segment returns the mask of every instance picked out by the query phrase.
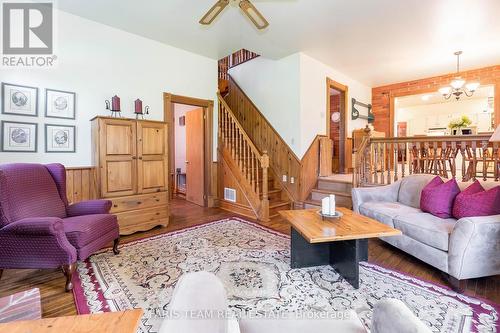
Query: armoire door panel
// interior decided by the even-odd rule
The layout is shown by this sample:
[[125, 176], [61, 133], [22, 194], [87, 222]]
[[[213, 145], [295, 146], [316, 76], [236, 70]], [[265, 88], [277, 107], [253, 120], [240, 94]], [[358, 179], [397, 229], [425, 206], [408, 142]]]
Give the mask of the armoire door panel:
[[165, 166], [163, 160], [153, 160], [147, 161], [143, 160], [142, 163], [143, 173], [142, 182], [142, 186], [143, 192], [146, 190], [163, 190], [165, 187]]
[[134, 133], [134, 129], [131, 123], [124, 124], [107, 124], [105, 130], [106, 149], [105, 154], [108, 155], [130, 155], [134, 153], [134, 146], [135, 138], [133, 138]]
[[121, 161], [106, 161], [105, 165], [106, 171], [106, 190], [105, 188], [107, 194], [121, 195], [134, 194], [135, 192], [135, 185], [134, 176], [135, 170], [134, 166], [135, 160], [123, 160]]
[[137, 121], [137, 133], [138, 177], [138, 193], [148, 193], [167, 190], [168, 177], [167, 154], [167, 128], [165, 123], [152, 122], [146, 121]]
[[152, 127], [145, 127], [143, 124], [142, 131], [142, 143], [141, 141], [142, 149], [142, 155], [148, 155], [152, 154], [157, 155], [163, 155], [165, 146], [164, 144], [165, 140], [165, 132], [164, 128]]

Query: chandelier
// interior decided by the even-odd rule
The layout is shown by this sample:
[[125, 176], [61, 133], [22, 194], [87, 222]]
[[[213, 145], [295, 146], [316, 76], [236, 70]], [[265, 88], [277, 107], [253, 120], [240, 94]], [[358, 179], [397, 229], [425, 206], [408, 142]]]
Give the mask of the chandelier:
[[456, 100], [459, 100], [464, 93], [467, 97], [471, 97], [477, 89], [481, 83], [476, 82], [472, 82], [466, 83], [466, 81], [460, 77], [460, 56], [462, 53], [462, 51], [458, 51], [453, 54], [457, 56], [457, 70], [456, 77], [450, 82], [449, 86], [440, 88], [438, 93], [441, 93], [445, 99], [449, 99], [453, 96], [455, 96]]

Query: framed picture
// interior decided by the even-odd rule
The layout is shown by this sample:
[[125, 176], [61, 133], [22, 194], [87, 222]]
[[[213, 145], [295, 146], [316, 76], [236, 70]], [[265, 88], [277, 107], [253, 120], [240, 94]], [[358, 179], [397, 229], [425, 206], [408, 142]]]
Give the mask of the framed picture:
[[37, 152], [37, 131], [38, 125], [35, 123], [30, 123], [7, 121], [1, 121], [2, 134], [2, 138], [1, 143], [3, 152]]
[[46, 89], [45, 100], [45, 116], [47, 117], [56, 118], [75, 119], [75, 98], [76, 94], [72, 92], [63, 91], [50, 89]]
[[56, 152], [75, 152], [75, 126], [68, 125], [45, 124], [45, 152], [49, 153]]
[[2, 113], [7, 114], [38, 117], [38, 88], [34, 87], [24, 86], [6, 83], [2, 83]]

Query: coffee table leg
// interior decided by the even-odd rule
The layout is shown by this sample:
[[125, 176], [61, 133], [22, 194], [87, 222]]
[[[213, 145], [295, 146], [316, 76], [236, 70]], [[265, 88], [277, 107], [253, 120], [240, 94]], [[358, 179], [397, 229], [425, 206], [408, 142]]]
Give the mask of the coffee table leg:
[[367, 245], [366, 240], [347, 240], [345, 241], [338, 241], [329, 243], [330, 247], [330, 265], [348, 282], [357, 290], [359, 287], [359, 262], [367, 259]]
[[330, 265], [330, 248], [329, 243], [322, 243], [312, 244], [308, 242], [292, 227], [291, 230], [291, 268], [299, 268], [317, 266], [326, 265]]

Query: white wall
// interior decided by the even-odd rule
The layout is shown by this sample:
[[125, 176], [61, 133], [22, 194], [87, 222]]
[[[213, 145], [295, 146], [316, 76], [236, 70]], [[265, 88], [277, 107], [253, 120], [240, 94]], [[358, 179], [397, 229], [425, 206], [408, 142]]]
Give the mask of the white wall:
[[[215, 100], [217, 88], [217, 61], [94, 22], [60, 11], [56, 11], [58, 23], [56, 31], [56, 43], [57, 67], [50, 69], [0, 69], [0, 81], [5, 82], [39, 87], [39, 114], [38, 118], [8, 116], [0, 114], [0, 119], [38, 123], [38, 153], [0, 153], [0, 163], [15, 162], [60, 162], [68, 166], [85, 166], [91, 164], [90, 124], [89, 120], [96, 115], [108, 115], [103, 103], [116, 93], [121, 99], [123, 117], [133, 117], [133, 101], [137, 98], [143, 99], [143, 104], [151, 107], [148, 119], [163, 120], [163, 91], [180, 95]], [[44, 132], [44, 123], [69, 124], [77, 126], [77, 140], [76, 153], [45, 153]], [[76, 92], [76, 120], [66, 120], [51, 118], [44, 118], [44, 88], [49, 88]], [[214, 132], [214, 142], [217, 136]]]
[[367, 104], [371, 103], [371, 87], [364, 85], [344, 74], [305, 54], [301, 54], [300, 60], [301, 92], [301, 114], [300, 118], [301, 134], [301, 142], [302, 154], [304, 154], [317, 134], [326, 134], [327, 126], [326, 114], [327, 110], [326, 78], [329, 78], [348, 87], [347, 124], [347, 136], [352, 137], [352, 130], [365, 127], [368, 121], [361, 119], [351, 120], [351, 98]]
[[492, 131], [491, 122], [492, 110], [488, 110], [488, 97], [483, 98], [463, 99], [456, 101], [455, 100], [445, 103], [440, 103], [412, 106], [401, 108], [397, 108], [395, 114], [395, 126], [397, 126], [397, 122], [407, 122], [407, 136], [420, 135], [425, 135], [428, 128], [444, 127], [447, 128], [450, 121], [459, 118], [463, 115], [467, 115], [472, 121], [472, 126], [478, 126], [478, 132], [483, 132]]
[[230, 74], [275, 128], [299, 158], [303, 156], [317, 134], [326, 134], [326, 116], [327, 106], [326, 77], [348, 86], [349, 93], [348, 118], [348, 136], [353, 129], [365, 127], [366, 121], [359, 119], [355, 121], [350, 121], [351, 99], [353, 97], [362, 102], [371, 103], [371, 88], [331, 68], [303, 53], [297, 53], [282, 59], [271, 60], [260, 57], [231, 69]]
[[300, 59], [299, 53], [275, 61], [261, 57], [257, 58], [235, 67], [228, 71], [238, 84], [296, 154], [300, 154], [300, 130], [299, 126], [300, 116], [300, 73], [299, 71]]

